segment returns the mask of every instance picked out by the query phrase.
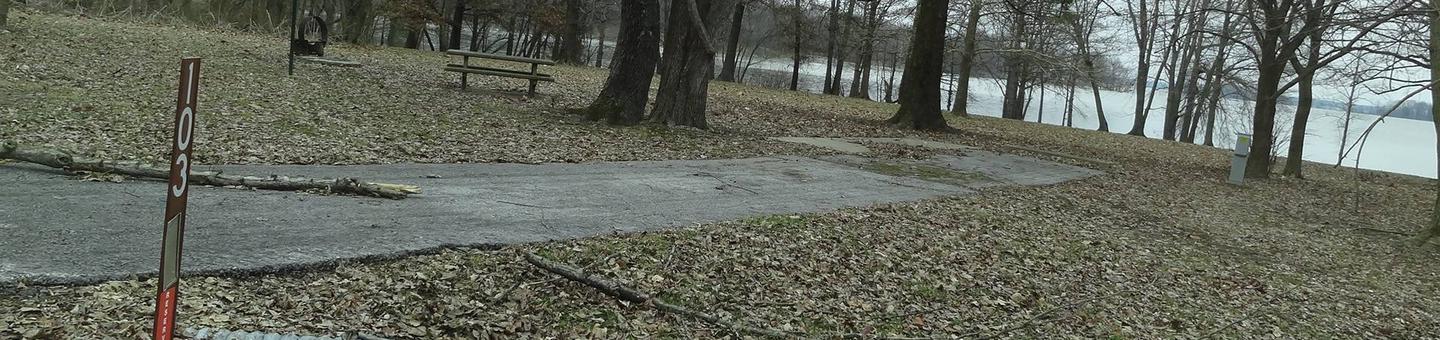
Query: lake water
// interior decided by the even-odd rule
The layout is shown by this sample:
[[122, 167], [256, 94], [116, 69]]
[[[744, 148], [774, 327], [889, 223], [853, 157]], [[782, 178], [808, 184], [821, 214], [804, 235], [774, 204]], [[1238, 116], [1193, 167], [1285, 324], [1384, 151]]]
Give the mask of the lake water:
[[[1363, 153], [1359, 154], [1359, 168], [1437, 178], [1436, 134], [1432, 122], [1394, 118], [1388, 118], [1378, 124], [1365, 143]], [[1339, 158], [1342, 134], [1352, 144], [1378, 116], [1357, 114], [1352, 117], [1349, 132], [1342, 132], [1344, 112], [1313, 108], [1308, 124], [1304, 160], [1334, 165]], [[1216, 148], [1233, 149], [1235, 132], [1249, 132], [1249, 113], [1253, 108], [1253, 102], [1223, 99], [1225, 110], [1218, 119], [1215, 137]], [[1001, 111], [1004, 81], [985, 78], [972, 78], [969, 109], [974, 114], [998, 117]], [[1102, 90], [1101, 95], [1108, 122], [1113, 133], [1127, 133], [1134, 122], [1135, 93]], [[1027, 121], [1041, 120], [1044, 124], [1063, 125], [1064, 88], [1054, 87], [1047, 90], [1045, 106], [1041, 109], [1037, 92], [1032, 93]], [[1096, 129], [1099, 124], [1092, 95], [1088, 89], [1076, 88], [1074, 128]], [[1163, 111], [1166, 95], [1163, 90], [1155, 95], [1150, 117], [1147, 121], [1146, 136], [1158, 139], [1163, 133]], [[818, 93], [824, 76], [825, 64], [814, 62], [802, 64], [802, 90]], [[1294, 119], [1294, 106], [1281, 105], [1277, 124], [1284, 123], [1283, 136], [1277, 148], [1283, 156], [1288, 147], [1289, 126]], [[778, 72], [791, 72], [792, 63], [787, 59], [768, 59], [756, 63], [750, 67]], [[950, 82], [948, 77], [942, 88], [942, 106], [950, 102]], [[889, 76], [888, 69], [881, 68], [872, 78], [876, 84]], [[883, 98], [882, 86], [872, 84], [872, 98]], [[1347, 167], [1356, 166], [1356, 153], [1352, 151], [1343, 164]], [[846, 71], [845, 80], [848, 87], [850, 72]], [[1334, 93], [1339, 91], [1316, 90], [1320, 93]], [[1324, 98], [1338, 101], [1344, 98]], [[897, 83], [902, 75], [896, 74]]]

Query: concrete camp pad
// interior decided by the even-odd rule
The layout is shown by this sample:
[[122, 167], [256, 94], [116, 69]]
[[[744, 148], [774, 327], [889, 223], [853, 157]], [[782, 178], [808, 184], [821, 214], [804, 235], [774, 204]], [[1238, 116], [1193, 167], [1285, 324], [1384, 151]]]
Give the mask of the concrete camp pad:
[[848, 154], [867, 154], [872, 151], [862, 143], [890, 144], [928, 148], [932, 149], [957, 151], [964, 150], [977, 150], [971, 147], [956, 144], [913, 138], [881, 138], [859, 137], [773, 137], [774, 140], [792, 143], [805, 144]]
[[[198, 166], [196, 170], [222, 170], [229, 174], [322, 177], [353, 177], [369, 181], [420, 185], [426, 193], [403, 200], [205, 187], [192, 188], [183, 262], [186, 275], [273, 272], [349, 259], [394, 257], [450, 246], [483, 246], [579, 238], [615, 232], [634, 232], [781, 213], [802, 213], [972, 193], [978, 188], [1000, 185], [1048, 184], [1095, 175], [1097, 171], [1021, 157], [991, 153], [968, 153], [964, 156], [942, 156], [920, 163], [865, 164], [865, 158], [774, 157], [730, 160], [626, 162], [578, 164], [468, 164], [332, 166]], [[78, 283], [154, 274], [158, 262], [165, 183], [135, 180], [111, 183], [75, 181], [54, 170], [28, 165], [0, 164], [0, 262], [0, 284], [20, 279], [43, 283]], [[933, 167], [954, 167], [952, 174]]]

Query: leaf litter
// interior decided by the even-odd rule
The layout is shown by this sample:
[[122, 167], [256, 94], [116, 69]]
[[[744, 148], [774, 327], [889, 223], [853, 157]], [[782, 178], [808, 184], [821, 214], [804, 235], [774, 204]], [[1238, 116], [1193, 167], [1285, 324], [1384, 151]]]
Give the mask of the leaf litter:
[[[113, 19], [101, 20], [18, 10], [11, 34], [0, 34], [0, 44], [11, 48], [0, 60], [0, 138], [39, 142], [97, 157], [158, 161], [163, 157], [175, 60], [185, 55], [206, 57], [197, 156], [203, 164], [363, 164], [409, 162], [571, 162], [714, 158], [827, 154], [825, 150], [767, 140], [774, 136], [923, 138], [1007, 152], [1013, 145], [1109, 161], [1105, 176], [1053, 186], [988, 190], [979, 195], [796, 215], [778, 215], [654, 232], [515, 246], [497, 250], [455, 249], [390, 261], [342, 263], [331, 269], [247, 277], [191, 277], [184, 280], [180, 325], [326, 335], [358, 331], [396, 338], [683, 338], [740, 336], [722, 328], [615, 301], [582, 285], [558, 279], [525, 263], [522, 255], [532, 251], [614, 279], [669, 301], [749, 324], [817, 337], [1224, 338], [1428, 338], [1440, 333], [1440, 256], [1434, 246], [1414, 247], [1396, 234], [1358, 232], [1363, 228], [1411, 233], [1425, 226], [1434, 189], [1432, 180], [1311, 165], [1308, 180], [1274, 179], [1239, 188], [1224, 184], [1227, 152], [1196, 146], [989, 118], [950, 118], [956, 133], [918, 133], [891, 129], [882, 124], [894, 105], [717, 83], [711, 89], [711, 131], [596, 125], [563, 113], [593, 97], [606, 73], [593, 68], [555, 67], [560, 83], [543, 85], [535, 101], [517, 97], [524, 83], [475, 77], [473, 90], [459, 93], [454, 76], [439, 71], [443, 55], [398, 49], [338, 46], [338, 53], [367, 65], [356, 70], [301, 65], [294, 78], [284, 76], [281, 39], [255, 34]], [[85, 286], [0, 286], [0, 338], [143, 338], [148, 331], [155, 281], [132, 279]], [[880, 157], [923, 158], [952, 151], [872, 144]], [[1097, 167], [1074, 159], [1034, 153], [1037, 158]]]

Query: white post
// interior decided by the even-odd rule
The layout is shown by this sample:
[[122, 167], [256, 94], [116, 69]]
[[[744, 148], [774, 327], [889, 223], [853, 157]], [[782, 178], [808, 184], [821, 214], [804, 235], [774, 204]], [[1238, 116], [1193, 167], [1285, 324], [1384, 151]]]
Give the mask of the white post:
[[1229, 179], [1229, 184], [1239, 185], [1243, 185], [1248, 156], [1250, 155], [1250, 146], [1252, 139], [1252, 135], [1247, 133], [1237, 133], [1237, 141], [1235, 146], [1231, 164], [1231, 171]]

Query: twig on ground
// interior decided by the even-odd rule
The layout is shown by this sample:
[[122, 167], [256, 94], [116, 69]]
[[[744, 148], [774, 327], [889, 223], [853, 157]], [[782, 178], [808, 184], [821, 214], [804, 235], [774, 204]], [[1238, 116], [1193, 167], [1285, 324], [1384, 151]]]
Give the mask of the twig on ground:
[[547, 209], [551, 207], [534, 205], [519, 203], [502, 200], [496, 200], [496, 202], [501, 203], [519, 206], [537, 208]]
[[[275, 176], [268, 177], [226, 176], [218, 172], [192, 171], [188, 179], [191, 185], [226, 187], [240, 187], [264, 190], [289, 191], [321, 190], [326, 192], [394, 199], [402, 199], [421, 192], [419, 187], [408, 185], [363, 182], [355, 178], [321, 179], [291, 178]], [[170, 170], [150, 166], [139, 162], [95, 160], [78, 158], [62, 151], [21, 146], [12, 141], [0, 141], [0, 159], [10, 159], [47, 166], [71, 172], [107, 173], [139, 178], [166, 180], [170, 178]]]
[[1363, 227], [1353, 229], [1356, 231], [1368, 231], [1381, 233], [1385, 233], [1397, 235], [1410, 237], [1415, 235], [1414, 234], [1403, 232], [1387, 230], [1374, 228]]
[[658, 311], [680, 315], [701, 320], [736, 331], [776, 338], [788, 337], [787, 333], [775, 330], [749, 326], [727, 320], [710, 314], [697, 311], [657, 299], [645, 293], [632, 289], [613, 281], [591, 275], [578, 268], [548, 260], [533, 253], [526, 253], [526, 260], [533, 265], [571, 280], [591, 287], [607, 295], [623, 301], [650, 306]]
[[694, 175], [706, 176], [714, 179], [723, 185], [716, 189], [721, 189], [725, 187], [731, 187], [746, 191], [752, 194], [758, 195], [759, 193], [755, 191], [726, 181], [713, 174], [705, 172], [699, 172]]

